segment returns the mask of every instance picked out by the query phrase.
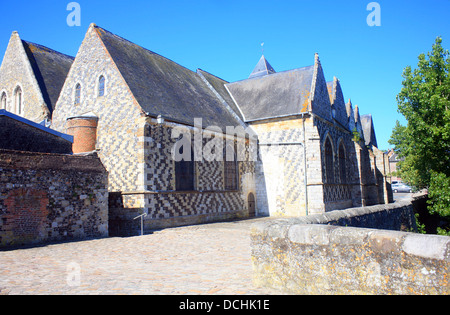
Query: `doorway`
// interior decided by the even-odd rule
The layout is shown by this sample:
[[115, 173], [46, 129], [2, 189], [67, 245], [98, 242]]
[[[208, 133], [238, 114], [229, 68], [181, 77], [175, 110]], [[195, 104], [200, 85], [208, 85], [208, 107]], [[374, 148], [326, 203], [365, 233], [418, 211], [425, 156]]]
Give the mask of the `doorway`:
[[253, 193], [250, 193], [248, 196], [248, 203], [249, 217], [255, 217], [256, 215], [256, 206], [255, 197]]

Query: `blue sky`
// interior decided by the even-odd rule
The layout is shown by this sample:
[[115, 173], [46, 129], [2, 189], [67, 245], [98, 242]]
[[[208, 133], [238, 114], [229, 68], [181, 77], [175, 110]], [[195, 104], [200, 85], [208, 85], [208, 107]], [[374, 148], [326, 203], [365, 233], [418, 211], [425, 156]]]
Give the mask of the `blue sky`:
[[444, 48], [450, 49], [450, 0], [407, 1], [403, 0], [377, 1], [381, 8], [381, 26], [369, 27], [366, 20], [370, 12], [365, 9], [372, 0], [275, 0], [200, 0], [147, 1], [141, 0], [78, 0], [81, 7], [81, 27], [69, 27], [66, 22], [68, 0], [18, 0], [2, 2], [2, 17], [0, 21], [0, 54], [4, 54], [12, 31], [17, 30], [22, 39], [41, 44], [61, 52], [75, 56], [87, 29], [92, 22], [139, 45], [156, 52], [192, 70], [200, 68], [229, 81], [235, 81], [247, 78], [261, 56], [261, 42], [265, 43], [264, 48], [265, 56], [277, 72], [312, 65], [315, 51], [319, 53], [327, 81], [331, 81], [334, 76], [340, 79], [345, 98], [360, 106], [360, 114], [373, 114], [379, 148], [384, 149], [389, 147], [387, 142], [397, 119], [404, 122], [397, 110], [396, 94], [400, 93], [403, 69], [409, 65], [416, 66], [418, 54], [430, 51], [436, 37], [442, 35]]

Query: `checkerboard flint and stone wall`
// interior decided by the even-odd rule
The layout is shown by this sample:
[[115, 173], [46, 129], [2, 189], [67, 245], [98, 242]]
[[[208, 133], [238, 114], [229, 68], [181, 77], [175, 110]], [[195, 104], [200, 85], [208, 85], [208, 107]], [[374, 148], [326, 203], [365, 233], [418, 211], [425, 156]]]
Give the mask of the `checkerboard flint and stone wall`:
[[[55, 110], [53, 114], [52, 128], [63, 133], [67, 133], [67, 119], [76, 116], [81, 116], [88, 113], [96, 115], [99, 119], [97, 133], [97, 146], [98, 154], [109, 173], [109, 192], [126, 191], [137, 191], [143, 189], [143, 174], [144, 164], [142, 156], [143, 150], [138, 133], [143, 127], [146, 119], [141, 117], [142, 111], [127, 87], [119, 71], [104, 48], [95, 31], [91, 28], [85, 38], [63, 88]], [[105, 96], [98, 97], [98, 78], [103, 75], [106, 79]], [[81, 100], [80, 104], [75, 105], [75, 88], [77, 84], [81, 84]]]
[[[253, 164], [249, 162], [239, 162], [239, 185], [237, 191], [224, 191], [223, 162], [196, 162], [196, 171], [195, 192], [175, 192], [175, 165], [170, 153], [176, 140], [171, 137], [175, 123], [158, 124], [156, 119], [146, 116], [128, 88], [119, 71], [104, 48], [95, 31], [91, 29], [87, 34], [63, 88], [53, 116], [53, 128], [66, 133], [67, 125], [67, 118], [88, 113], [94, 114], [99, 118], [97, 133], [97, 146], [98, 154], [109, 173], [110, 209], [110, 225], [112, 234], [130, 231], [134, 232], [137, 223], [133, 221], [134, 216], [147, 212], [146, 224], [149, 229], [161, 225], [178, 225], [184, 222], [198, 222], [240, 216], [245, 216], [247, 197], [250, 192], [255, 192], [254, 187]], [[98, 79], [102, 74], [106, 79], [106, 94], [101, 97], [97, 97]], [[75, 105], [75, 88], [77, 84], [81, 85], [81, 104]], [[160, 220], [168, 220], [167, 224]]]
[[[236, 142], [244, 145], [246, 153], [245, 160], [237, 163], [238, 186], [236, 190], [230, 191], [225, 189], [224, 173], [224, 163], [220, 161], [208, 161], [204, 159], [195, 162], [195, 170], [194, 191], [176, 191], [175, 162], [172, 157], [172, 151], [178, 139], [172, 137], [173, 129], [181, 125], [167, 122], [160, 124], [154, 119], [148, 118], [139, 141], [143, 144], [143, 157], [145, 162], [144, 175], [144, 190], [140, 192], [120, 193], [114, 194], [110, 203], [111, 220], [116, 228], [111, 232], [120, 235], [129, 233], [134, 234], [139, 230], [139, 222], [133, 222], [133, 218], [144, 213], [149, 214], [145, 219], [145, 229], [149, 230], [162, 227], [201, 223], [248, 216], [247, 199], [250, 192], [255, 193], [254, 164], [249, 158], [250, 147], [247, 140], [237, 138]], [[193, 133], [193, 128], [183, 126], [188, 133]], [[202, 141], [203, 148], [210, 139], [205, 137]]]
[[303, 146], [298, 143], [303, 143], [303, 137], [302, 120], [286, 120], [257, 124], [253, 124], [252, 127], [258, 135], [259, 141], [259, 159], [257, 165], [257, 196], [257, 209], [259, 215], [283, 216], [298, 216], [305, 215], [304, 167], [303, 152]]
[[107, 174], [99, 159], [94, 156], [73, 156], [0, 150], [0, 247], [34, 244], [45, 242], [64, 241], [108, 236], [108, 207]]

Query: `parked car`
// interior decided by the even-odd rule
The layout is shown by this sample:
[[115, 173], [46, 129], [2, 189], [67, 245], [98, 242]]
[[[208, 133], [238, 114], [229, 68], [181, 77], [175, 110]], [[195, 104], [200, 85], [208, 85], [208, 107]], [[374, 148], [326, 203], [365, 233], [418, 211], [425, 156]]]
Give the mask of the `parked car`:
[[392, 184], [392, 191], [395, 193], [401, 193], [399, 192], [408, 193], [412, 193], [413, 191], [411, 187], [403, 183], [395, 183], [397, 184]]

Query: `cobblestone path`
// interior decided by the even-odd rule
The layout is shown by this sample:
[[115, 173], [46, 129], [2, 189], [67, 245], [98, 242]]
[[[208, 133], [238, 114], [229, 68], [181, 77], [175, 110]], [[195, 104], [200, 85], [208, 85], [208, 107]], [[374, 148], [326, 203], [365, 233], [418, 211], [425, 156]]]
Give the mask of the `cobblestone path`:
[[18, 294], [22, 295], [35, 294], [103, 294], [144, 294], [155, 295], [159, 294], [240, 295], [253, 294], [257, 295], [278, 294], [280, 292], [253, 287], [250, 242], [250, 226], [254, 220], [223, 223], [168, 229], [141, 237], [115, 238], [52, 245], [41, 247], [0, 252], [0, 294]]

